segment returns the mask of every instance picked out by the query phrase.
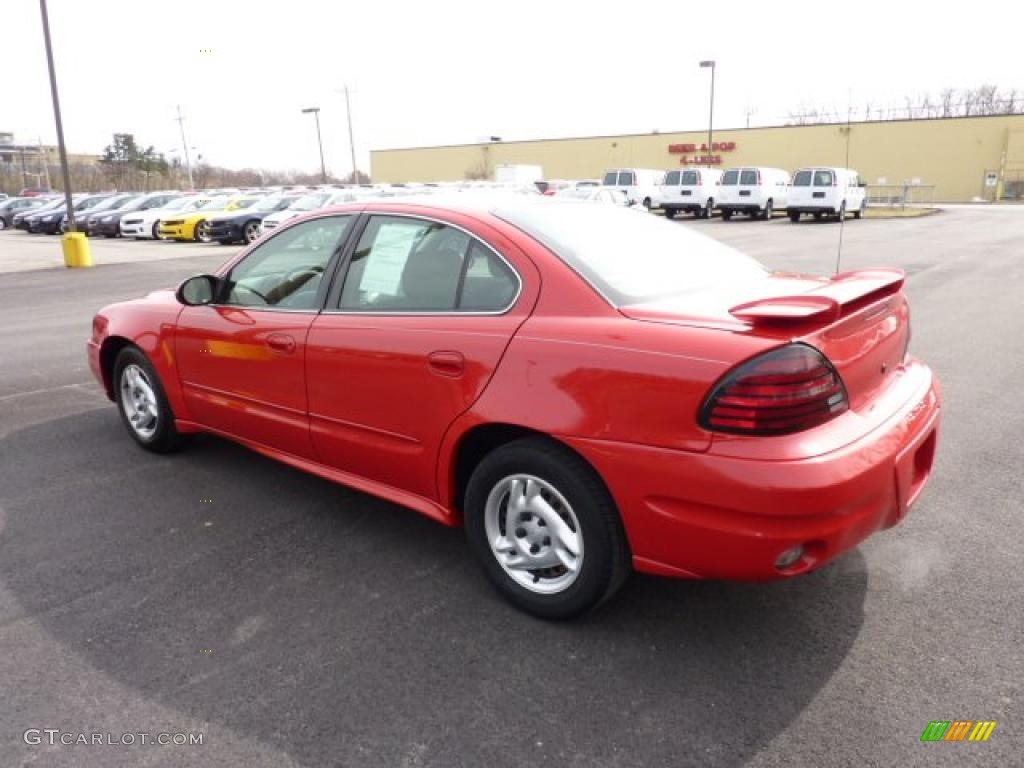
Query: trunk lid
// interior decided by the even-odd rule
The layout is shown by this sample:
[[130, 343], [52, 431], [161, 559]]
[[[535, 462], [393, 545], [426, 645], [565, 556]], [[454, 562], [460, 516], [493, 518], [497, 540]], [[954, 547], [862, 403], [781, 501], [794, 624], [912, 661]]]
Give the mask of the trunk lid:
[[878, 269], [848, 272], [825, 278], [789, 273], [773, 273], [760, 280], [738, 284], [713, 286], [693, 294], [618, 308], [626, 316], [640, 321], [709, 327], [727, 331], [757, 335], [769, 343], [803, 342], [814, 346], [828, 358], [843, 379], [853, 411], [863, 407], [885, 386], [903, 361], [910, 336], [909, 310], [902, 288], [904, 277], [902, 271]]

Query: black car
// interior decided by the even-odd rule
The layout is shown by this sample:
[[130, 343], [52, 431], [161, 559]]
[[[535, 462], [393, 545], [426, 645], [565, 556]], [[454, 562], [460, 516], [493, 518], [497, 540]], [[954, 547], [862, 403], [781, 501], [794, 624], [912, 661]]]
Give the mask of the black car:
[[86, 231], [88, 235], [101, 235], [111, 238], [120, 236], [120, 223], [123, 216], [133, 212], [161, 207], [179, 195], [174, 192], [154, 192], [137, 196], [117, 208], [90, 217]]
[[61, 196], [57, 198], [37, 198], [43, 200], [43, 204], [37, 207], [18, 212], [13, 217], [12, 222], [12, 226], [16, 229], [29, 231], [29, 218], [35, 215], [50, 211], [59, 207], [63, 213], [64, 200]]
[[15, 215], [22, 213], [27, 213], [44, 205], [48, 202], [46, 198], [32, 197], [26, 197], [24, 198], [16, 197], [14, 198], [8, 198], [0, 201], [0, 230], [6, 229], [13, 226]]
[[[58, 208], [27, 217], [29, 223], [28, 232], [33, 233], [59, 234], [66, 211], [66, 207], [63, 203]], [[76, 214], [86, 211], [99, 204], [110, 195], [104, 194], [88, 195], [73, 199], [73, 207]]]
[[[76, 222], [76, 229], [81, 232], [88, 232], [88, 223], [91, 218], [117, 208], [127, 203], [139, 195], [139, 193], [127, 192], [114, 194], [87, 210], [80, 212], [76, 210], [75, 216]], [[68, 222], [66, 212], [61, 222], [61, 231], [66, 232], [68, 228]]]
[[250, 243], [259, 236], [261, 223], [267, 215], [286, 208], [299, 199], [300, 195], [292, 194], [272, 194], [261, 199], [248, 208], [224, 214], [208, 220], [208, 231], [211, 239], [225, 245], [237, 242]]

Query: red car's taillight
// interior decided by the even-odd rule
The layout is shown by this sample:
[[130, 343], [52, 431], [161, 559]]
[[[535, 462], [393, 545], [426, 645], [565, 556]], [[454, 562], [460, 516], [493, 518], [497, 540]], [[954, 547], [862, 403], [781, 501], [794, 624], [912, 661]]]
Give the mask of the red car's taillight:
[[712, 390], [700, 413], [700, 425], [711, 431], [755, 435], [776, 435], [796, 432], [824, 423], [849, 408], [846, 390], [836, 370], [820, 352], [807, 344], [795, 343], [771, 351], [744, 363], [726, 375]]

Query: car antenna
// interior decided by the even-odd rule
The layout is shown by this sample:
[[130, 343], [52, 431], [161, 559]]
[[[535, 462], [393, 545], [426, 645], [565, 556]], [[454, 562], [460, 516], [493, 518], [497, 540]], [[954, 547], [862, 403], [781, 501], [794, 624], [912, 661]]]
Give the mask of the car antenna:
[[[847, 122], [844, 130], [846, 137], [844, 170], [849, 170], [851, 125], [852, 101], [852, 88], [848, 90], [848, 103]], [[846, 212], [844, 206], [840, 222], [835, 274], [839, 274], [840, 270], [843, 240], [843, 235], [846, 217]]]

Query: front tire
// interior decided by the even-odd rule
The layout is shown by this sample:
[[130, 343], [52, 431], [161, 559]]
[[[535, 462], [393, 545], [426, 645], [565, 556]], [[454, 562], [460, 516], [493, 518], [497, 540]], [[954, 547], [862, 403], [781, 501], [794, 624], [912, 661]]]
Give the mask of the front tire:
[[200, 220], [195, 224], [194, 235], [194, 241], [202, 243], [210, 243], [212, 238], [209, 232], [209, 223], [205, 220]]
[[260, 231], [260, 222], [254, 220], [246, 223], [243, 230], [243, 239], [245, 244], [249, 244], [259, 237]]
[[664, 208], [664, 215], [666, 219], [671, 220], [675, 218], [676, 213], [675, 209], [669, 208]]
[[3, 230], [7, 228], [7, 224], [5, 219], [2, 217], [0, 217], [0, 230]]
[[465, 527], [469, 544], [489, 579], [504, 596], [524, 611], [545, 619], [568, 619], [594, 608], [614, 594], [629, 574], [629, 551], [616, 506], [599, 476], [583, 459], [569, 449], [545, 438], [526, 438], [501, 446], [482, 460], [473, 473], [468, 485], [465, 503]]
[[180, 449], [183, 437], [176, 430], [174, 417], [161, 382], [154, 368], [145, 354], [137, 347], [127, 346], [116, 357], [112, 379], [115, 398], [122, 421], [134, 440], [146, 450], [157, 453], [167, 453]]
[[801, 213], [798, 211], [789, 211], [788, 216], [791, 222], [796, 223], [800, 222]]
[[643, 207], [649, 211], [651, 210], [652, 206], [652, 202], [650, 198], [645, 198], [642, 202]]

